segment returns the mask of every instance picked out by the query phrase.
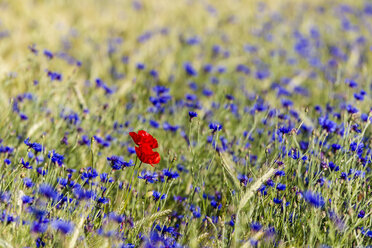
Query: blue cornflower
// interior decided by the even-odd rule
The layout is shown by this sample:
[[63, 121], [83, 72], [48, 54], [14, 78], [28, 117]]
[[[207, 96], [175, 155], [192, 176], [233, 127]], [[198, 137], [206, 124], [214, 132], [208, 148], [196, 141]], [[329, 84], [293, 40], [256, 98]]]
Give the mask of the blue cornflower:
[[236, 98], [234, 96], [230, 94], [226, 94], [225, 96], [227, 100], [232, 101]]
[[[78, 113], [71, 111], [69, 112], [71, 113], [64, 115], [66, 116], [60, 116], [63, 117], [65, 121], [68, 121], [66, 122], [72, 125], [76, 125], [80, 122], [80, 118], [78, 114]], [[62, 112], [61, 115], [63, 114]]]
[[136, 152], [134, 147], [128, 146], [127, 149], [128, 153], [133, 154], [137, 153]]
[[288, 156], [296, 160], [299, 158], [300, 154], [298, 150], [293, 148], [288, 152]]
[[347, 178], [347, 173], [345, 172], [341, 172], [340, 178], [346, 180]]
[[365, 144], [361, 143], [358, 145], [356, 142], [352, 142], [350, 145], [350, 150], [354, 152], [355, 152], [356, 150], [357, 154], [362, 154], [364, 149], [364, 145]]
[[54, 200], [58, 197], [58, 194], [53, 187], [47, 184], [41, 184], [39, 187], [39, 194], [40, 194], [48, 198], [50, 198]]
[[25, 204], [32, 203], [34, 198], [30, 196], [24, 195], [23, 197], [22, 195], [22, 200], [23, 204]]
[[19, 113], [19, 115], [22, 121], [23, 120], [28, 120], [28, 116], [27, 115], [23, 113]]
[[48, 226], [48, 223], [44, 223], [43, 221], [34, 221], [31, 225], [31, 231], [35, 233], [43, 233], [47, 230]]
[[281, 102], [283, 107], [287, 108], [293, 106], [293, 102], [291, 100], [287, 99], [282, 99]]
[[204, 88], [202, 92], [202, 94], [208, 97], [212, 96], [213, 95], [213, 91], [209, 89], [205, 88]]
[[151, 69], [149, 73], [154, 79], [158, 79], [159, 75], [157, 71], [153, 69], [152, 70]]
[[282, 170], [278, 170], [280, 171], [275, 172], [275, 176], [285, 176], [285, 172]]
[[42, 237], [38, 237], [35, 241], [36, 245], [37, 248], [41, 247], [45, 247], [46, 243], [45, 245], [45, 242], [44, 242]]
[[358, 218], [364, 218], [365, 214], [365, 212], [366, 211], [362, 210], [358, 213]]
[[247, 75], [251, 73], [249, 72], [251, 72], [249, 67], [243, 64], [238, 64], [235, 69], [237, 72], [241, 72]]
[[56, 72], [48, 71], [47, 72], [48, 77], [50, 77], [51, 81], [55, 81], [54, 80], [58, 81], [62, 81], [62, 74]]
[[90, 180], [96, 178], [98, 175], [97, 170], [91, 167], [88, 167], [81, 175], [81, 179], [84, 180], [85, 180], [85, 179], [89, 181]]
[[43, 54], [49, 59], [52, 59], [54, 57], [53, 53], [47, 50], [44, 50]]
[[284, 184], [279, 183], [276, 188], [278, 191], [284, 191], [286, 189], [286, 185]]
[[215, 133], [216, 131], [220, 131], [222, 128], [223, 127], [222, 124], [218, 123], [211, 123], [210, 122], [209, 127], [212, 131], [212, 133]]
[[195, 112], [191, 111], [189, 113], [190, 120], [191, 122], [192, 118], [196, 117], [199, 115]]
[[123, 167], [130, 167], [135, 165], [133, 160], [129, 160], [129, 162], [124, 161]]
[[166, 198], [166, 194], [160, 195], [162, 194], [156, 191], [153, 191], [153, 194], [152, 195], [154, 200], [157, 201], [160, 199], [161, 200], [165, 199]]
[[57, 178], [57, 181], [61, 186], [66, 187], [68, 183], [68, 179], [64, 178]]
[[53, 151], [49, 151], [48, 156], [48, 158], [50, 158], [52, 162], [58, 164], [60, 166], [62, 165], [64, 160], [64, 156], [55, 152], [55, 150], [51, 150]]
[[337, 125], [336, 123], [331, 120], [329, 120], [327, 116], [323, 116], [325, 117], [320, 117], [319, 119], [319, 123], [323, 129], [324, 129], [328, 132], [331, 133], [336, 131]]
[[141, 174], [142, 175], [137, 177], [140, 179], [142, 179], [146, 181], [146, 183], [153, 183], [157, 181], [158, 181], [158, 175], [155, 171], [153, 174], [149, 171], [142, 171]]
[[263, 184], [257, 189], [259, 190], [256, 190], [261, 192], [261, 195], [267, 195], [267, 190], [265, 185]]
[[48, 213], [46, 210], [41, 210], [43, 209], [35, 208], [34, 206], [30, 206], [27, 208], [27, 212], [31, 213], [35, 218], [36, 219], [46, 221], [48, 221], [48, 219], [44, 218]]
[[37, 155], [38, 152], [42, 152], [43, 150], [43, 146], [41, 144], [37, 143], [33, 143], [29, 142], [30, 138], [26, 138], [28, 139], [24, 140], [24, 144], [26, 144], [29, 148], [34, 150]]
[[235, 225], [235, 215], [232, 215], [229, 222], [228, 222], [231, 227], [234, 227]]
[[349, 79], [345, 80], [346, 82], [347, 83], [348, 83], [350, 88], [354, 88], [358, 87], [358, 83], [357, 82], [353, 80], [347, 80]]
[[192, 210], [194, 218], [200, 218], [201, 216], [201, 211], [200, 207], [196, 206], [195, 206], [192, 204], [191, 203], [190, 210], [191, 212]]
[[368, 115], [364, 113], [361, 114], [361, 119], [363, 122], [367, 122], [368, 118]]
[[335, 165], [331, 160], [328, 165], [330, 169], [330, 170], [335, 171], [339, 171], [339, 166]]
[[169, 88], [164, 87], [166, 86], [160, 85], [156, 85], [158, 86], [154, 86], [152, 89], [158, 96], [162, 94], [168, 93], [169, 92]]
[[183, 165], [179, 164], [178, 163], [177, 168], [178, 171], [188, 173], [189, 172]]
[[89, 146], [91, 145], [91, 141], [89, 137], [87, 135], [83, 135], [81, 139], [80, 141], [79, 139], [78, 143], [81, 145], [85, 145]]
[[34, 186], [34, 184], [32, 180], [32, 179], [26, 177], [26, 178], [23, 179], [23, 184], [24, 182], [25, 187], [30, 188]]
[[176, 132], [179, 128], [179, 126], [175, 125], [174, 126], [170, 124], [166, 121], [163, 123], [163, 128], [165, 131], [169, 131], [168, 130], [172, 132]]
[[249, 180], [249, 179], [246, 175], [242, 174], [239, 174], [237, 177], [238, 180], [245, 186], [246, 186]]
[[137, 63], [136, 68], [138, 69], [136, 70], [141, 70], [145, 69], [145, 64], [141, 63]]
[[23, 158], [21, 158], [21, 163], [23, 166], [23, 168], [30, 169], [34, 168], [30, 165], [30, 163], [29, 162], [25, 162]]
[[203, 71], [206, 73], [210, 73], [212, 71], [213, 67], [213, 65], [209, 64], [207, 64], [203, 66]]
[[113, 155], [114, 156], [108, 157], [107, 156], [107, 161], [109, 161], [111, 166], [113, 170], [119, 170], [123, 167], [125, 162], [123, 158], [124, 157], [121, 157]]
[[5, 146], [0, 145], [0, 153], [6, 153], [10, 154], [13, 153], [14, 149], [14, 148], [7, 146], [3, 147]]
[[262, 226], [259, 222], [252, 222], [250, 226], [253, 231], [257, 232], [261, 230]]
[[97, 203], [101, 204], [105, 204], [109, 203], [109, 199], [105, 197], [101, 197], [97, 199]]
[[333, 143], [335, 144], [331, 144], [333, 145], [331, 146], [334, 151], [336, 151], [340, 149], [341, 149], [341, 145], [336, 143]]
[[47, 175], [48, 171], [49, 170], [44, 170], [43, 167], [38, 167], [36, 170], [38, 174], [42, 175], [43, 176]]
[[212, 201], [211, 199], [211, 205], [213, 208], [217, 208], [219, 211], [222, 207], [222, 204], [220, 203], [219, 205], [217, 201], [213, 199]]
[[194, 36], [186, 39], [186, 43], [189, 45], [198, 45], [201, 41], [200, 37], [196, 36]]
[[355, 107], [350, 104], [349, 103], [346, 107], [346, 111], [347, 109], [348, 113], [353, 114], [357, 113], [359, 110]]
[[77, 185], [73, 191], [74, 197], [79, 200], [82, 200], [87, 199], [87, 200], [91, 199], [95, 199], [96, 197], [96, 193], [92, 191], [88, 190], [84, 190], [78, 183]]
[[274, 181], [272, 179], [268, 179], [266, 182], [267, 185], [271, 187], [274, 187], [275, 185]]
[[106, 173], [102, 173], [101, 172], [100, 177], [101, 182], [105, 182], [104, 183], [108, 181], [108, 174]]
[[165, 177], [166, 175], [168, 178], [168, 180], [178, 178], [179, 176], [178, 172], [176, 171], [172, 171], [168, 169], [164, 169], [163, 172]]
[[306, 202], [307, 202], [313, 206], [317, 208], [320, 208], [324, 206], [325, 204], [324, 198], [321, 195], [321, 194], [314, 193], [308, 190], [303, 193], [303, 196]]
[[73, 223], [65, 221], [58, 219], [60, 220], [54, 220], [51, 225], [52, 225], [52, 227], [58, 231], [59, 231], [64, 234], [68, 234], [72, 232], [74, 228], [74, 227]]
[[137, 247], [133, 244], [129, 243], [127, 244], [123, 243], [119, 245], [118, 248], [134, 248]]
[[149, 120], [149, 124], [153, 127], [155, 128], [159, 128], [159, 123], [154, 120]]
[[354, 93], [354, 95], [353, 95], [356, 100], [359, 101], [363, 101], [364, 99], [364, 95], [358, 93]]
[[116, 214], [115, 212], [111, 212], [110, 214], [109, 212], [109, 216], [110, 220], [114, 221], [118, 223], [122, 223], [125, 219], [125, 217], [121, 215]]
[[191, 63], [187, 62], [185, 63], [184, 64], [184, 69], [188, 75], [193, 76], [197, 76], [197, 72], [194, 68]]
[[95, 83], [96, 81], [96, 85], [98, 88], [102, 88], [105, 92], [106, 95], [110, 95], [114, 93], [115, 90], [114, 89], [109, 87], [104, 81], [99, 78], [96, 78]]

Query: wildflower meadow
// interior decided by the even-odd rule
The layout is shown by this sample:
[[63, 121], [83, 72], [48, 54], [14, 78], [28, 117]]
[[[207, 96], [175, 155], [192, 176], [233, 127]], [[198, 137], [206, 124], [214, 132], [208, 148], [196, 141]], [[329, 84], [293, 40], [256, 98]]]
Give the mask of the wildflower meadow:
[[78, 0], [0, 0], [0, 247], [8, 248], [29, 247], [105, 248], [196, 247], [372, 247], [372, 194], [371, 190], [372, 134], [372, 2], [367, 0], [261, 0]]

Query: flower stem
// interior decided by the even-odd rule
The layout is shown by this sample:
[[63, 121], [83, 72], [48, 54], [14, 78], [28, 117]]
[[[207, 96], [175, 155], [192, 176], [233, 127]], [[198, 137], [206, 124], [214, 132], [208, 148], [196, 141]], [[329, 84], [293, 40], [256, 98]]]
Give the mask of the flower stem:
[[[124, 205], [121, 211], [121, 214], [123, 214], [128, 203], [129, 198], [130, 198], [129, 196], [130, 192], [133, 179], [134, 173], [135, 173], [136, 163], [133, 168], [129, 184], [128, 183], [128, 188], [126, 192], [126, 195], [124, 199]], [[139, 167], [141, 166], [142, 162], [141, 160], [141, 164], [140, 162]]]

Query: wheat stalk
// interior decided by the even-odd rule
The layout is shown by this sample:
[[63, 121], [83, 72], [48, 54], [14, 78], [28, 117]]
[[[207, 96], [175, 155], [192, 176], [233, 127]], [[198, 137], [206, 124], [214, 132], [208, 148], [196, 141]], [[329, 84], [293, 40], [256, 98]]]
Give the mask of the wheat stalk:
[[277, 170], [276, 169], [272, 167], [263, 175], [260, 178], [256, 179], [255, 183], [248, 189], [240, 201], [237, 212], [236, 217], [236, 221], [235, 225], [237, 226], [236, 231], [234, 237], [234, 241], [235, 243], [238, 237], [239, 237], [240, 225], [239, 221], [240, 213], [241, 209], [243, 209], [251, 198], [253, 197], [255, 193], [263, 183], [269, 179]]
[[161, 218], [169, 215], [172, 211], [171, 209], [168, 209], [154, 214], [146, 218], [144, 218], [134, 223], [134, 228], [138, 228], [142, 226], [144, 224]]

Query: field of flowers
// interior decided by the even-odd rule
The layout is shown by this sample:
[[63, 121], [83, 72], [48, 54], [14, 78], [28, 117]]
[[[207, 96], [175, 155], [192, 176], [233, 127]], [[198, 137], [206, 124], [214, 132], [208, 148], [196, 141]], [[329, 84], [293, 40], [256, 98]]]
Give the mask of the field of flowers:
[[279, 1], [137, 0], [132, 1], [112, 0], [10, 0], [0, 2], [0, 247], [86, 247], [91, 248], [172, 247], [369, 247], [372, 243], [372, 201], [371, 182], [372, 146], [372, 2], [356, 0], [304, 1], [286, 0]]

